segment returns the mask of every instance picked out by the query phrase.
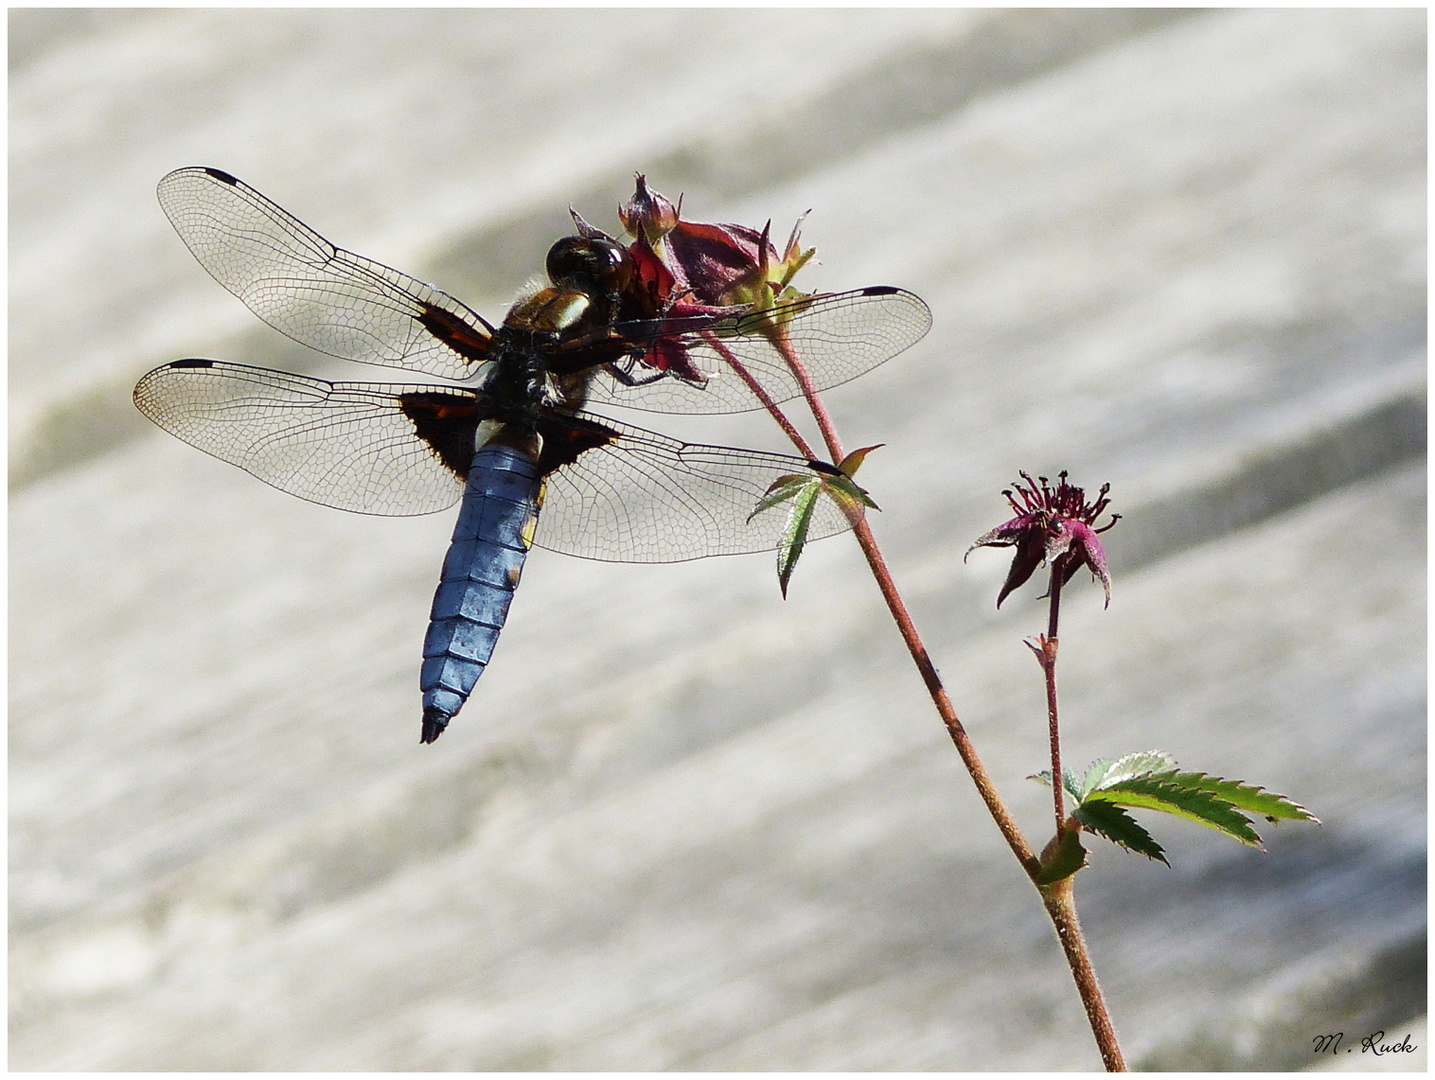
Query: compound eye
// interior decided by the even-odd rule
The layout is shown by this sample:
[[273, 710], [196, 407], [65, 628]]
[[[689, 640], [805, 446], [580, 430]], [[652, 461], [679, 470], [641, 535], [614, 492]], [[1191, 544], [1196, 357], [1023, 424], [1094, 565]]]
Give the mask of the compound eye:
[[631, 262], [624, 247], [608, 239], [571, 236], [557, 241], [549, 250], [546, 261], [547, 273], [556, 287], [571, 289], [593, 296], [616, 294], [626, 288], [631, 275]]

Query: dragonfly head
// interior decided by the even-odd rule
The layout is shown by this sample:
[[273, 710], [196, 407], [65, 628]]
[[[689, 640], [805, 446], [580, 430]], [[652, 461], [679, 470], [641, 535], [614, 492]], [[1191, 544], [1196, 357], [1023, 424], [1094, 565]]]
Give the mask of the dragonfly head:
[[594, 300], [616, 300], [629, 284], [632, 274], [632, 263], [627, 251], [619, 244], [609, 239], [572, 236], [558, 240], [549, 250], [546, 261], [546, 269], [555, 287], [584, 293]]

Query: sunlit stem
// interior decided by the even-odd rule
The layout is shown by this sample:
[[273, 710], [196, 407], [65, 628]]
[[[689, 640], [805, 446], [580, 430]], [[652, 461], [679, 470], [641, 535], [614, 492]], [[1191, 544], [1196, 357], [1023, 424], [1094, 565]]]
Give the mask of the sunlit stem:
[[831, 419], [811, 380], [805, 365], [792, 346], [784, 323], [776, 323], [772, 331], [772, 340], [798, 383], [823, 436], [834, 464], [841, 464], [845, 456]]
[[[958, 752], [994, 822], [1022, 866], [1035, 884], [1042, 868], [1001, 799], [958, 716], [899, 593], [877, 545], [862, 506], [847, 499], [841, 503], [903, 639]], [[1107, 1071], [1126, 1071], [1125, 1063], [1081, 933], [1073, 898], [1071, 876], [1050, 886], [1037, 886], [1065, 954]], [[1038, 653], [1047, 672], [1048, 698], [1058, 839], [1064, 826], [1054, 675], [1060, 579], [1054, 578], [1048, 636]], [[845, 458], [833, 424], [782, 324], [775, 326], [771, 337], [798, 383], [820, 429], [835, 464]], [[743, 376], [806, 456], [811, 457], [805, 443], [766, 395], [731, 357], [728, 363]]]
[[899, 594], [869, 526], [864, 509], [860, 505], [844, 504], [855, 534], [903, 639], [953, 743], [996, 825], [1016, 857], [1034, 881], [1041, 867], [999, 795], [963, 725], [959, 719], [930, 657]]
[[1054, 809], [1058, 839], [1065, 828], [1063, 773], [1061, 767], [1058, 708], [1055, 670], [1059, 645], [1058, 636], [1059, 606], [1064, 570], [1063, 559], [1059, 558], [1052, 564], [1049, 591], [1049, 618], [1047, 635], [1038, 638], [1038, 647], [1034, 649], [1044, 672], [1046, 688]]
[[1074, 875], [1041, 890], [1044, 904], [1065, 954], [1106, 1069], [1110, 1072], [1121, 1072], [1127, 1069], [1086, 945], [1077, 916], [1074, 900]]
[[[1016, 857], [1034, 881], [1040, 870], [1040, 865], [998, 793], [957, 714], [904, 603], [872, 533], [863, 506], [846, 499], [840, 504], [851, 522], [855, 536], [933, 702], [986, 807]], [[835, 463], [843, 461], [844, 455], [833, 424], [800, 358], [792, 347], [784, 327], [777, 326], [773, 338], [803, 392]], [[706, 340], [754, 392], [805, 457], [814, 458], [810, 447], [757, 381], [714, 335], [704, 334]]]
[[816, 459], [812, 449], [797, 429], [792, 424], [769, 394], [738, 359], [722, 344], [721, 339], [709, 331], [704, 331], [702, 335], [705, 340], [744, 382], [772, 416], [805, 458], [812, 460]]
[[[1074, 874], [1041, 889], [1043, 900], [1065, 954], [1106, 1069], [1111, 1072], [1126, 1071], [1126, 1065], [1081, 931], [1074, 900]], [[1060, 751], [1058, 709], [1055, 671], [1059, 645], [1058, 637], [1060, 596], [1065, 572], [1064, 559], [1058, 558], [1052, 563], [1049, 591], [1049, 616], [1047, 633], [1038, 637], [1033, 649], [1044, 672], [1047, 696], [1053, 801], [1056, 828], [1053, 845], [1059, 845], [1067, 826], [1064, 810], [1064, 790]]]

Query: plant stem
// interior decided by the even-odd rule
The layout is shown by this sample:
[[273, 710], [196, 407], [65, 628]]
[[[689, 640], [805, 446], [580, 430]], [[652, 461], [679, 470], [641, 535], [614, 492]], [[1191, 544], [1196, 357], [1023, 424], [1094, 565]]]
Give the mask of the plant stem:
[[1106, 1069], [1110, 1072], [1128, 1071], [1082, 934], [1074, 902], [1074, 877], [1068, 877], [1041, 890], [1044, 904], [1065, 953]]
[[[1081, 931], [1074, 900], [1074, 879], [1073, 875], [1041, 889], [1043, 900], [1065, 953], [1107, 1071], [1126, 1071], [1125, 1063]], [[1047, 634], [1038, 639], [1039, 647], [1034, 649], [1045, 675], [1056, 828], [1054, 843], [1059, 844], [1067, 826], [1063, 803], [1064, 788], [1060, 752], [1058, 708], [1055, 671], [1059, 645], [1058, 633], [1061, 590], [1065, 574], [1064, 559], [1060, 557], [1053, 562], [1048, 593], [1050, 600]]]
[[[961, 722], [896, 587], [861, 505], [843, 504], [860, 547], [931, 698], [990, 815], [1018, 861], [1035, 884], [1042, 868], [1006, 807]], [[1074, 905], [1071, 876], [1048, 886], [1037, 886], [1069, 964], [1107, 1071], [1125, 1071], [1125, 1064], [1080, 929]], [[778, 325], [772, 338], [801, 388], [836, 465], [845, 458], [835, 428], [801, 360], [791, 346], [784, 327]], [[1057, 792], [1057, 841], [1064, 830], [1054, 675], [1060, 582], [1054, 575], [1049, 630], [1050, 654], [1038, 652], [1048, 673], [1048, 701], [1053, 760], [1053, 787]], [[744, 380], [806, 458], [813, 459], [810, 447], [741, 363], [713, 337], [709, 342]]]
[[1057, 633], [1058, 629], [1059, 606], [1063, 574], [1062, 559], [1057, 559], [1052, 567], [1049, 591], [1050, 602], [1048, 631], [1046, 636], [1040, 639], [1037, 655], [1043, 669], [1046, 687], [1052, 782], [1057, 837], [1065, 830], [1064, 795], [1064, 777], [1061, 764], [1056, 678], [1056, 662], [1059, 645]]
[[703, 331], [703, 340], [720, 355], [764, 406], [805, 458], [814, 460], [815, 456], [812, 449], [800, 433], [788, 419], [765, 389], [737, 358], [724, 346], [720, 338], [709, 331]]
[[858, 506], [851, 513], [855, 535], [905, 643], [935, 706], [985, 805], [1015, 856], [1033, 880], [1040, 871], [1040, 862], [1033, 853], [998, 793], [955, 710], [925, 647], [898, 592], [862, 510]]
[[791, 345], [785, 325], [778, 325], [773, 334], [774, 342], [787, 363], [802, 390], [805, 399], [818, 425], [831, 455], [833, 464], [840, 464], [845, 456], [834, 425], [807, 372], [805, 366]]
[[[1005, 805], [958, 716], [903, 601], [872, 533], [863, 507], [847, 504], [846, 509], [860, 547], [934, 704], [987, 809], [1015, 856], [1034, 880], [1040, 869], [1040, 864]], [[801, 359], [792, 347], [784, 326], [779, 326], [773, 336], [774, 343], [784, 358], [803, 392], [835, 463], [842, 461], [845, 456], [831, 419], [820, 398]]]

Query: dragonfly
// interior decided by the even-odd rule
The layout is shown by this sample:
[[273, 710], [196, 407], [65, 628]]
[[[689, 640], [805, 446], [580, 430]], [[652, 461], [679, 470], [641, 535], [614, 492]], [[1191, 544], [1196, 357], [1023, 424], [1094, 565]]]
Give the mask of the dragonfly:
[[[132, 394], [139, 411], [168, 433], [294, 496], [344, 511], [393, 516], [428, 514], [462, 503], [432, 605], [420, 672], [423, 744], [434, 742], [462, 707], [491, 658], [531, 546], [598, 560], [660, 563], [775, 549], [786, 525], [780, 514], [753, 512], [765, 493], [782, 478], [835, 472], [831, 464], [773, 452], [685, 442], [588, 411], [590, 403], [665, 412], [724, 413], [763, 407], [726, 357], [736, 357], [777, 403], [803, 391], [766, 332], [772, 313], [632, 314], [624, 296], [633, 275], [629, 250], [590, 227], [554, 243], [545, 260], [550, 283], [521, 297], [497, 326], [446, 292], [390, 267], [337, 247], [244, 182], [218, 168], [186, 167], [166, 175], [157, 186], [160, 205], [189, 250], [212, 276], [270, 327], [317, 351], [351, 361], [402, 369], [442, 382], [354, 383], [204, 358], [177, 359], [144, 375]], [[930, 312], [920, 298], [899, 288], [880, 286], [782, 301], [787, 337], [803, 358], [819, 391], [857, 377], [917, 342], [930, 327]], [[812, 540], [850, 528], [842, 509], [824, 498], [808, 528]], [[676, 368], [651, 364], [659, 354], [685, 358]]]

